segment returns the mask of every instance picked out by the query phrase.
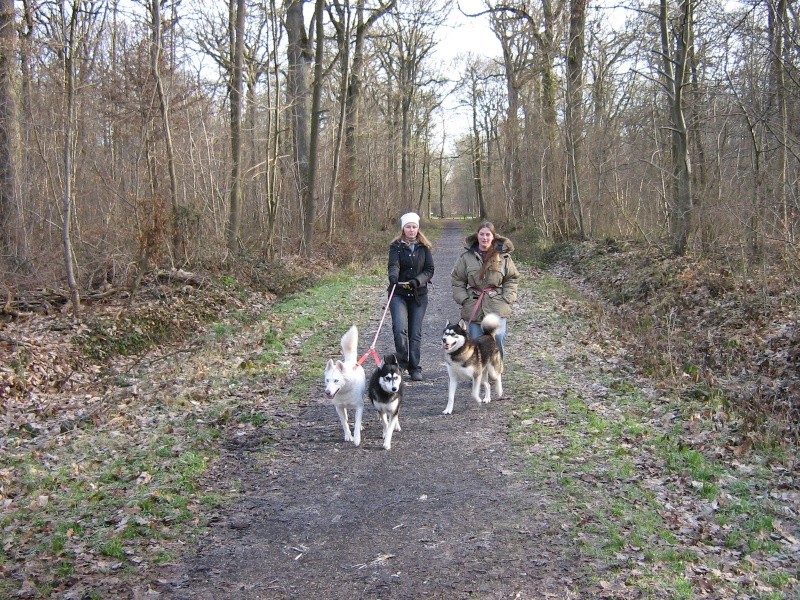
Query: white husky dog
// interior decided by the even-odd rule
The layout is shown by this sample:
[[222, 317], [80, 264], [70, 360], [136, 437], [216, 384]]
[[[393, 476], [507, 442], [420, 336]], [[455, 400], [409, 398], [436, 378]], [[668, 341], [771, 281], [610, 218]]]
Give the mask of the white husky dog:
[[[366, 385], [365, 373], [363, 367], [357, 363], [358, 329], [354, 324], [341, 339], [341, 344], [343, 360], [334, 361], [329, 359], [325, 372], [325, 391], [327, 398], [333, 402], [344, 431], [344, 440], [353, 442], [355, 446], [359, 446], [361, 440], [362, 418], [364, 407], [364, 396]], [[354, 410], [354, 425], [352, 435], [348, 421], [348, 409]]]

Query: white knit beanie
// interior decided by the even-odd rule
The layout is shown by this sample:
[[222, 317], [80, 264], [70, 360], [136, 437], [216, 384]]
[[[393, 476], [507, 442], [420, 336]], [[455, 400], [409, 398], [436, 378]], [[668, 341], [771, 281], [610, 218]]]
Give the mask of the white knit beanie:
[[409, 212], [401, 216], [401, 228], [410, 223], [415, 223], [419, 227], [420, 219], [419, 215], [413, 212]]

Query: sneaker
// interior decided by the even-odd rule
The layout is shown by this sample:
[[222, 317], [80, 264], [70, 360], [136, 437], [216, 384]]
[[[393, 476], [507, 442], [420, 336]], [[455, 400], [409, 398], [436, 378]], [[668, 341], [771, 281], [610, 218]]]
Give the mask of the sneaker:
[[414, 381], [422, 381], [422, 375], [421, 370], [418, 369], [411, 372], [411, 380]]

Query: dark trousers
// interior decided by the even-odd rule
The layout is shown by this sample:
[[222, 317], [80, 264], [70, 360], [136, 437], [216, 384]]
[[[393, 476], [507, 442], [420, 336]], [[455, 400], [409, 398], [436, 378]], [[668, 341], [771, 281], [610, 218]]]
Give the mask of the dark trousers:
[[421, 346], [422, 340], [422, 324], [428, 303], [428, 295], [420, 295], [418, 300], [412, 297], [408, 298], [397, 294], [391, 298], [390, 309], [395, 347], [398, 360], [403, 368], [407, 368], [411, 372], [420, 369]]

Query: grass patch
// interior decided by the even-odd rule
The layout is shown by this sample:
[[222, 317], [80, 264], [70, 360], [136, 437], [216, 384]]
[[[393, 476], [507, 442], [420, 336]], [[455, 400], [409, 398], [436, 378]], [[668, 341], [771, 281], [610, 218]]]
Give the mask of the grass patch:
[[[306, 400], [314, 391], [321, 368], [346, 329], [355, 322], [361, 333], [359, 347], [365, 351], [374, 334], [375, 320], [386, 302], [383, 267], [343, 269], [310, 288], [290, 294], [259, 315], [233, 308], [226, 319], [210, 324], [198, 365], [213, 365], [197, 387], [190, 385], [197, 376], [193, 360], [165, 367], [165, 381], [183, 384], [162, 387], [150, 400], [134, 397], [118, 405], [110, 402], [100, 419], [94, 419], [60, 437], [43, 452], [40, 438], [28, 446], [21, 438], [11, 452], [0, 454], [0, 489], [5, 497], [14, 499], [0, 514], [0, 528], [4, 533], [0, 551], [0, 565], [16, 565], [14, 575], [0, 582], [0, 597], [11, 597], [19, 590], [28, 571], [35, 574], [38, 595], [43, 597], [91, 575], [92, 566], [118, 562], [121, 567], [114, 573], [121, 581], [148, 564], [160, 564], [174, 559], [176, 539], [189, 540], [203, 527], [206, 514], [234, 498], [236, 490], [207, 491], [199, 486], [229, 427], [257, 429], [266, 457], [273, 437], [268, 432], [285, 426], [266, 404], [241, 399], [236, 390], [257, 389], [266, 381], [280, 381], [291, 375], [291, 385], [275, 386], [285, 390], [285, 401]], [[107, 360], [115, 356], [132, 354], [187, 332], [182, 326], [155, 320], [123, 317], [93, 321], [75, 341], [87, 354]], [[229, 340], [248, 339], [249, 348], [238, 343], [242, 355], [230, 356], [229, 345]], [[117, 597], [120, 591], [103, 588], [86, 593], [100, 598]], [[364, 309], [364, 297], [374, 297], [373, 311]], [[222, 284], [238, 290], [239, 283], [232, 279]]]
[[[776, 540], [776, 515], [767, 495], [754, 493], [770, 475], [757, 467], [736, 473], [724, 461], [689, 442], [688, 432], [698, 436], [703, 429], [714, 430], [710, 417], [720, 405], [720, 395], [700, 392], [678, 403], [654, 403], [627, 375], [593, 370], [579, 347], [565, 349], [570, 338], [581, 339], [570, 332], [591, 330], [591, 324], [579, 322], [584, 309], [569, 307], [534, 316], [522, 326], [553, 331], [551, 341], [535, 339], [535, 343], [521, 342], [522, 350], [511, 357], [506, 382], [515, 399], [510, 435], [517, 448], [527, 457], [529, 476], [534, 480], [552, 482], [555, 497], [563, 499], [563, 527], [587, 557], [605, 562], [627, 587], [636, 588], [643, 597], [695, 598], [705, 593], [687, 573], [698, 572], [721, 573], [714, 581], [715, 592], [732, 597], [787, 597], [798, 588], [798, 573], [784, 568], [791, 558]], [[560, 294], [557, 285], [539, 277], [523, 283], [523, 292], [545, 298], [545, 307], [550, 293]], [[586, 379], [598, 382], [599, 395], [586, 393]], [[671, 429], [662, 428], [672, 420], [658, 415], [675, 416]], [[740, 571], [753, 572], [747, 579], [737, 575]], [[723, 564], [712, 557], [720, 555], [728, 557]], [[531, 366], [531, 357], [542, 367]], [[646, 562], [646, 570], [634, 567]]]

